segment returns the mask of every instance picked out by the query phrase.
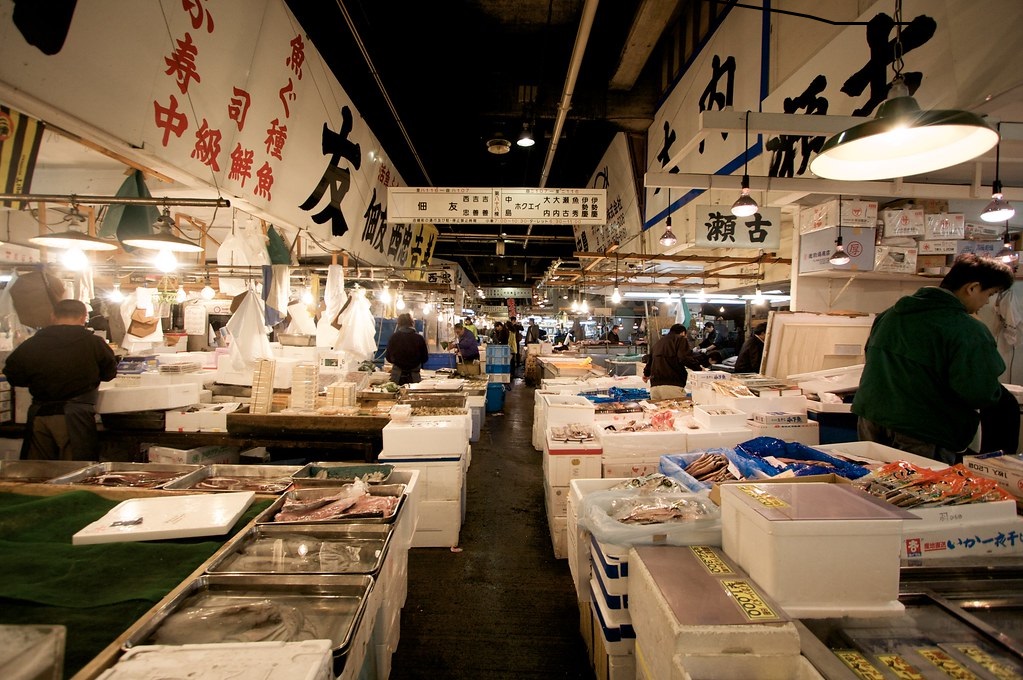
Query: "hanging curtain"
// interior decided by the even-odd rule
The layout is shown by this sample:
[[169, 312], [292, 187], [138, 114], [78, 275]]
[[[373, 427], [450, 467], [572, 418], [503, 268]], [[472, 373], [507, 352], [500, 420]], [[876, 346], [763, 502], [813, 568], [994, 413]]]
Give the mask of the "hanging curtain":
[[269, 326], [273, 326], [279, 323], [286, 317], [291, 294], [290, 289], [290, 265], [264, 265], [262, 269], [263, 275], [263, 289], [262, 294], [265, 305], [265, 323]]
[[317, 324], [317, 347], [333, 348], [338, 339], [338, 328], [335, 323], [347, 299], [344, 287], [344, 268], [340, 265], [329, 265], [324, 292], [324, 311]]
[[[110, 205], [103, 220], [98, 229], [100, 237], [110, 238], [115, 237], [122, 242], [122, 248], [127, 252], [134, 252], [135, 248], [123, 245], [123, 240], [138, 236], [149, 236], [152, 232], [152, 225], [160, 215], [158, 207], [149, 205], [128, 205], [115, 203]], [[126, 198], [152, 198], [144, 180], [144, 174], [135, 169], [117, 191], [116, 196]]]

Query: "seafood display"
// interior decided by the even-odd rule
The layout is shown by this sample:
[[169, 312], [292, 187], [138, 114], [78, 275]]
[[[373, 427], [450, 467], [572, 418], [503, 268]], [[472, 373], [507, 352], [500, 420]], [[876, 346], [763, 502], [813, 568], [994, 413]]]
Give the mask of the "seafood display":
[[961, 464], [938, 470], [920, 467], [905, 461], [898, 461], [884, 465], [855, 483], [869, 493], [902, 508], [919, 508], [1013, 499], [1013, 497], [1001, 488], [995, 480], [974, 475]]
[[572, 423], [564, 426], [554, 427], [550, 427], [551, 438], [554, 441], [571, 442], [582, 442], [591, 441], [595, 439], [594, 433], [590, 426], [576, 423]]
[[236, 550], [210, 569], [211, 573], [233, 572], [256, 573], [345, 573], [366, 574], [373, 573], [379, 566], [387, 539], [387, 534], [375, 537], [346, 536], [326, 537], [296, 532], [256, 536], [242, 542]]
[[714, 516], [703, 501], [687, 498], [677, 498], [654, 495], [643, 495], [616, 499], [612, 502], [608, 513], [611, 518], [621, 523], [639, 525], [694, 521]]
[[282, 478], [276, 479], [212, 476], [197, 482], [192, 488], [196, 489], [222, 491], [254, 491], [258, 493], [280, 493], [291, 485], [291, 478]]
[[413, 406], [411, 413], [412, 416], [453, 416], [468, 415], [468, 411], [466, 408], [454, 407], [422, 406]]
[[683, 493], [689, 491], [677, 481], [660, 473], [652, 473], [647, 475], [637, 477], [623, 481], [614, 486], [610, 487], [611, 490], [634, 490], [644, 493], [664, 492], [673, 493]]
[[707, 483], [713, 483], [738, 479], [729, 467], [729, 461], [725, 455], [718, 453], [704, 453], [698, 458], [689, 463], [683, 470], [699, 481]]
[[380, 517], [387, 517], [394, 514], [400, 500], [399, 496], [370, 495], [365, 484], [359, 480], [342, 488], [338, 493], [312, 498], [287, 498], [281, 508], [274, 517], [274, 522], [310, 522], [340, 519]]
[[182, 472], [154, 471], [117, 471], [86, 477], [76, 482], [77, 484], [104, 486], [142, 488], [154, 488], [181, 476]]
[[608, 425], [604, 429], [608, 431], [625, 432], [654, 431], [671, 431], [675, 430], [675, 414], [670, 411], [665, 410], [656, 412], [648, 419], [641, 418], [628, 421], [627, 423], [616, 425]]
[[265, 598], [242, 600], [234, 597], [213, 596], [179, 610], [168, 617], [153, 635], [153, 643], [173, 645], [204, 643], [275, 641], [298, 641], [324, 637], [318, 630], [307, 622], [300, 607]]

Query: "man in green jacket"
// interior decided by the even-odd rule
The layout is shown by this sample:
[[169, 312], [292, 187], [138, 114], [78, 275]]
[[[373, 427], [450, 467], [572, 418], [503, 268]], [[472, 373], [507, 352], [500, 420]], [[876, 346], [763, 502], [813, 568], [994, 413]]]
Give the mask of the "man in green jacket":
[[939, 287], [927, 286], [901, 299], [875, 318], [866, 346], [866, 361], [852, 409], [858, 416], [858, 437], [954, 465], [975, 436], [979, 422], [978, 409], [996, 406], [1002, 391], [999, 376], [1006, 370], [989, 329], [973, 315], [994, 295], [1011, 287], [1014, 278], [1010, 267], [996, 260], [966, 254], [958, 257]]

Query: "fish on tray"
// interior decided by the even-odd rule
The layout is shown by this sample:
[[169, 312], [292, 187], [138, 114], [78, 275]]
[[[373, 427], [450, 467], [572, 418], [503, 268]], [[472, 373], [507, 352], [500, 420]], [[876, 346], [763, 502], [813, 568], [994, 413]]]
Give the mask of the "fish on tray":
[[279, 522], [308, 521], [319, 521], [342, 518], [384, 516], [388, 516], [394, 512], [399, 500], [397, 496], [373, 496], [364, 491], [355, 494], [345, 486], [346, 490], [334, 495], [302, 501], [301, 500], [287, 499], [274, 519]]
[[167, 482], [182, 475], [180, 472], [171, 472], [143, 471], [135, 472], [130, 471], [126, 472], [113, 472], [84, 478], [77, 483], [85, 485], [116, 486], [140, 488], [151, 488]]
[[228, 491], [252, 491], [266, 493], [280, 493], [290, 486], [291, 480], [287, 478], [277, 479], [251, 478], [209, 477], [195, 484], [193, 488], [198, 489]]

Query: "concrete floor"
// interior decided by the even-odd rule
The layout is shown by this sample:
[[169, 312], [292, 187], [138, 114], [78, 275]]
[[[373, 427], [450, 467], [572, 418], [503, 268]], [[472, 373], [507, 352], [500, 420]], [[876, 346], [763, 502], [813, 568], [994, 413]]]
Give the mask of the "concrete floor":
[[467, 477], [467, 512], [460, 536], [460, 553], [444, 548], [416, 548], [409, 552], [408, 599], [401, 615], [400, 642], [392, 660], [391, 678], [472, 678], [478, 680], [525, 678], [595, 678], [579, 628], [579, 609], [566, 559], [555, 560], [545, 512], [541, 453], [532, 448], [531, 439], [534, 390], [519, 379], [506, 394], [503, 414], [486, 414], [479, 441], [472, 445], [472, 460]]

